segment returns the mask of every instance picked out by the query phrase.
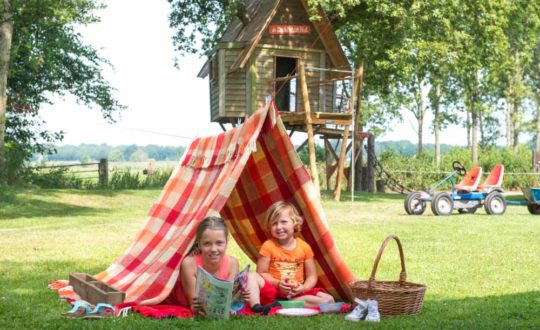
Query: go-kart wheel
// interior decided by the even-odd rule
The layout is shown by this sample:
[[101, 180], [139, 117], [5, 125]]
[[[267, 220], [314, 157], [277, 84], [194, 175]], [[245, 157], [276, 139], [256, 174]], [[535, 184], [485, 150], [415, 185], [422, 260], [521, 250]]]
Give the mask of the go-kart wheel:
[[457, 174], [461, 176], [464, 176], [467, 172], [464, 166], [461, 162], [457, 161], [455, 161], [452, 163], [452, 167], [456, 173]]
[[528, 205], [527, 203], [527, 207], [530, 213], [536, 215], [540, 214], [540, 204], [534, 204], [529, 203]]
[[487, 195], [484, 201], [484, 208], [487, 214], [492, 215], [501, 215], [505, 212], [507, 205], [506, 201], [504, 197], [500, 192], [494, 191]]
[[453, 210], [454, 204], [450, 194], [449, 194], [445, 192], [440, 192], [435, 195], [432, 201], [431, 207], [433, 214], [440, 216], [447, 216], [451, 214]]
[[419, 215], [423, 214], [426, 208], [426, 204], [425, 201], [421, 200], [421, 193], [419, 192], [412, 192], [407, 195], [407, 196], [404, 202], [404, 206], [407, 213], [407, 214], [412, 215]]
[[473, 214], [477, 211], [478, 207], [474, 206], [476, 207], [466, 208], [458, 208], [458, 213], [463, 214]]

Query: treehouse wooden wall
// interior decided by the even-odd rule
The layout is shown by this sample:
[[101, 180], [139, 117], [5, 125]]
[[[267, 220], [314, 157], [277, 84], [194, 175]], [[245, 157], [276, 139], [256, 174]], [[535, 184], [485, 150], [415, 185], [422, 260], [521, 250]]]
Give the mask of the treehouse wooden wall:
[[[265, 104], [266, 98], [274, 92], [274, 82], [276, 71], [276, 57], [284, 57], [295, 58], [302, 61], [306, 69], [306, 74], [310, 104], [312, 111], [331, 112], [335, 110], [335, 88], [333, 84], [321, 84], [320, 82], [328, 78], [328, 73], [310, 70], [308, 68], [328, 68], [332, 67], [330, 59], [318, 35], [318, 31], [310, 21], [308, 14], [301, 0], [288, 0], [283, 2], [262, 33], [254, 51], [250, 54], [244, 68], [230, 72], [230, 68], [239, 56], [246, 55], [246, 47], [250, 47], [250, 43], [229, 41], [220, 43], [215, 57], [217, 72], [215, 79], [210, 79], [210, 89], [211, 121], [227, 122], [231, 118], [241, 118], [252, 113], [259, 107]], [[269, 27], [275, 25], [298, 26], [311, 26], [311, 32], [307, 34], [270, 34]], [[246, 34], [254, 35], [264, 26], [261, 21], [257, 21], [256, 28], [250, 26], [246, 27]], [[304, 111], [303, 101], [297, 86], [296, 95], [296, 111]]]

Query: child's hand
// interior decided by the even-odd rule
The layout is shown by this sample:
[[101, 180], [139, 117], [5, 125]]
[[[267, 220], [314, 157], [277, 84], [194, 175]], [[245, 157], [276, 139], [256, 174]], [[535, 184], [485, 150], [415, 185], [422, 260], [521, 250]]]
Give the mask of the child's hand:
[[306, 290], [306, 289], [303, 284], [298, 284], [296, 287], [292, 288], [289, 294], [288, 298], [294, 297], [300, 294]]
[[250, 298], [250, 290], [247, 288], [243, 290], [241, 290], [241, 296], [243, 300], [248, 301]]
[[206, 313], [202, 306], [198, 301], [198, 299], [196, 296], [193, 300], [191, 307], [191, 309], [195, 314], [200, 315], [205, 315]]
[[292, 287], [290, 284], [288, 279], [282, 279], [279, 283], [279, 284], [278, 288], [285, 294], [290, 294]]

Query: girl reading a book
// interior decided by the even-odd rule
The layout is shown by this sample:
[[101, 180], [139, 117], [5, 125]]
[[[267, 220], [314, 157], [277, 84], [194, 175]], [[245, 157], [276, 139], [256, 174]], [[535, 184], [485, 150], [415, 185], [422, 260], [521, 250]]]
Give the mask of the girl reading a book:
[[303, 220], [295, 206], [285, 201], [274, 203], [269, 209], [266, 218], [266, 229], [272, 237], [264, 242], [259, 252], [259, 257], [257, 263], [257, 273], [251, 273], [248, 282], [248, 288], [250, 293], [249, 304], [254, 312], [267, 314], [271, 308], [278, 305], [277, 300], [302, 300], [308, 308], [324, 303], [334, 302], [333, 297], [321, 288], [315, 288], [317, 277], [314, 259], [314, 254], [310, 246], [303, 240], [294, 236], [303, 225]]
[[223, 219], [219, 217], [206, 217], [197, 227], [195, 242], [191, 250], [181, 263], [180, 274], [175, 287], [165, 302], [166, 304], [177, 305], [188, 307], [196, 314], [204, 314], [205, 312], [197, 301], [196, 290], [196, 280], [197, 268], [201, 267], [209, 273], [222, 280], [233, 280], [239, 271], [239, 264], [237, 259], [226, 254], [228, 239], [228, 230]]

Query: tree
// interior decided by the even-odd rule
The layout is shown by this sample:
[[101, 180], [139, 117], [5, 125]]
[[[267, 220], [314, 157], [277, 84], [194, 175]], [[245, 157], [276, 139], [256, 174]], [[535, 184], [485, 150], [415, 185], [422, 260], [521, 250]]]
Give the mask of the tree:
[[7, 167], [5, 146], [5, 129], [6, 117], [7, 95], [7, 81], [13, 30], [13, 19], [9, 0], [2, 0], [1, 6], [0, 23], [0, 186], [4, 185], [7, 181]]
[[[310, 1], [321, 4], [333, 19], [332, 24], [349, 59], [358, 69], [356, 73], [354, 90], [356, 101], [356, 115], [354, 119], [354, 128], [356, 133], [366, 130], [371, 125], [385, 121], [386, 125], [399, 114], [400, 96], [393, 93], [398, 86], [399, 78], [403, 72], [399, 66], [394, 65], [399, 51], [405, 42], [408, 23], [410, 3], [403, 3], [374, 0], [358, 1], [358, 0], [339, 2], [328, 0]], [[355, 136], [355, 148], [357, 152], [355, 164], [355, 179], [354, 186], [356, 190], [361, 189], [362, 165], [362, 150], [359, 137]]]
[[451, 13], [453, 27], [456, 31], [452, 46], [456, 56], [452, 71], [452, 75], [459, 87], [463, 102], [470, 118], [470, 133], [471, 137], [470, 144], [473, 164], [478, 164], [478, 131], [483, 108], [487, 98], [492, 91], [493, 86], [489, 80], [489, 69], [498, 61], [505, 47], [503, 28], [507, 23], [508, 2], [501, 2], [497, 0], [476, 0], [474, 1], [458, 1], [453, 3]]
[[[384, 0], [308, 0], [308, 4], [321, 4], [326, 11], [349, 58], [356, 66], [354, 93], [357, 101], [355, 124], [355, 132], [383, 117], [386, 122], [390, 121], [400, 106], [414, 106], [414, 112], [419, 124], [419, 151], [422, 147], [421, 137], [424, 115], [429, 107], [434, 113], [433, 129], [436, 139], [436, 162], [440, 161], [439, 131], [456, 118], [454, 111], [462, 109], [465, 114], [462, 120], [467, 129], [467, 142], [470, 147], [473, 163], [478, 163], [478, 146], [493, 143], [498, 131], [497, 111], [502, 97], [514, 104], [507, 134], [516, 129], [519, 133], [520, 104], [527, 94], [523, 92], [525, 83], [535, 84], [534, 66], [531, 62], [531, 49], [538, 46], [539, 5], [535, 1], [463, 0], [447, 0], [435, 1], [421, 0], [400, 2]], [[204, 0], [198, 1], [168, 0], [174, 4], [170, 24], [179, 31], [174, 41], [180, 51], [196, 52], [199, 44], [204, 54], [213, 48], [214, 42], [235, 12], [232, 8], [240, 8], [241, 0]], [[357, 161], [356, 173], [360, 173], [361, 161]], [[368, 110], [378, 109], [371, 118]], [[202, 36], [202, 44], [197, 43], [197, 36]], [[361, 151], [357, 140], [355, 149]], [[382, 101], [392, 100], [379, 107]], [[429, 102], [423, 99], [429, 95]]]
[[[124, 108], [113, 96], [114, 90], [101, 74], [101, 66], [108, 63], [96, 50], [82, 41], [82, 36], [76, 30], [77, 26], [94, 23], [98, 20], [94, 13], [103, 7], [97, 0], [60, 1], [55, 0], [2, 0], [0, 11], [2, 18], [0, 29], [0, 184], [8, 181], [6, 159], [20, 159], [19, 163], [10, 161], [10, 166], [15, 166], [13, 173], [24, 166], [22, 162], [27, 159], [35, 152], [48, 152], [47, 143], [63, 138], [62, 134], [46, 132], [42, 128], [43, 121], [39, 117], [39, 109], [42, 104], [51, 103], [52, 96], [69, 94], [74, 95], [79, 103], [99, 108], [106, 119], [112, 122], [116, 112]], [[2, 77], [8, 80], [2, 88]], [[24, 141], [19, 138], [25, 136]]]
[[506, 45], [505, 50], [497, 66], [493, 68], [494, 73], [498, 78], [495, 82], [500, 88], [500, 92], [506, 100], [507, 108], [507, 146], [512, 148], [515, 154], [518, 150], [519, 136], [524, 127], [523, 118], [524, 99], [530, 95], [534, 84], [527, 83], [527, 72], [534, 70], [535, 56], [534, 52], [539, 43], [540, 35], [540, 4], [533, 1], [520, 0], [518, 1], [512, 1], [508, 11], [508, 23], [504, 28], [504, 32], [506, 39]]
[[189, 0], [168, 0], [172, 8], [169, 18], [171, 27], [175, 29], [176, 33], [173, 37], [173, 43], [180, 55], [187, 53], [197, 54], [198, 53], [209, 55], [214, 49], [218, 37], [222, 34], [232, 18], [237, 17], [246, 25], [248, 19], [246, 11], [246, 3], [240, 0], [201, 0], [197, 1]]

